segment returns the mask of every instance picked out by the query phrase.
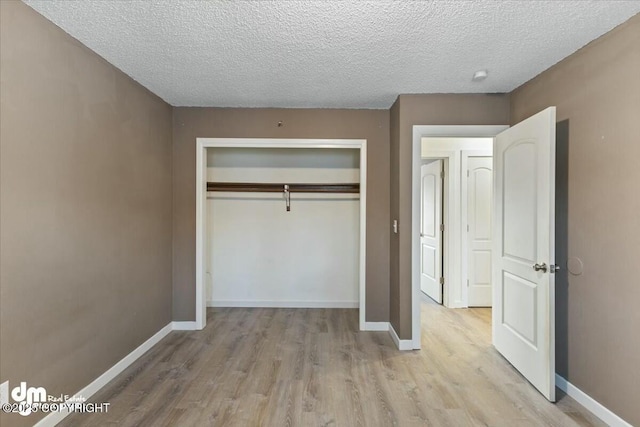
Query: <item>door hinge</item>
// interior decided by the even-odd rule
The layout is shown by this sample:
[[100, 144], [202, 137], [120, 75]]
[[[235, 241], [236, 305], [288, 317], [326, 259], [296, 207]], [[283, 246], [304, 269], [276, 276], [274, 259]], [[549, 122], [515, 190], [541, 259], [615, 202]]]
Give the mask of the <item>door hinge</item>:
[[469, 283], [470, 283], [468, 279], [467, 281], [467, 287], [469, 287]]
[[445, 228], [445, 226], [446, 225], [442, 224], [440, 226], [440, 231], [443, 232], [444, 232]]
[[440, 175], [441, 179], [444, 179], [445, 175], [445, 172], [443, 171], [441, 171]]
[[470, 172], [471, 171], [467, 170], [467, 177], [470, 177]]
[[467, 228], [467, 232], [471, 231], [470, 230], [470, 228], [468, 224], [467, 223], [466, 230]]
[[445, 277], [440, 277], [439, 282], [442, 286], [445, 282], [444, 279], [444, 278]]

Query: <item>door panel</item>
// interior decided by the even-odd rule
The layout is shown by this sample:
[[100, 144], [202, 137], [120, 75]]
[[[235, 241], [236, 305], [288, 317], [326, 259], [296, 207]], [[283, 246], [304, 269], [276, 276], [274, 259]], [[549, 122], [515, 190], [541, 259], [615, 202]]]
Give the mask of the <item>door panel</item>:
[[423, 166], [427, 172], [422, 178], [423, 200], [429, 203], [423, 203], [422, 220], [422, 233], [426, 236], [432, 238], [436, 238], [436, 225], [437, 213], [436, 214], [437, 204], [430, 201], [436, 201], [437, 185], [436, 181], [440, 178], [434, 175], [435, 172], [429, 170], [428, 165]]
[[555, 203], [555, 106], [535, 115], [498, 135], [494, 144], [494, 196], [493, 299], [493, 342], [497, 350], [517, 369], [550, 401], [555, 401], [555, 281], [550, 266], [554, 264], [555, 258], [554, 244], [555, 240], [554, 217]]
[[421, 247], [421, 291], [442, 305], [442, 286], [439, 281], [442, 274], [442, 235], [440, 229], [442, 221], [442, 180], [441, 176], [442, 166], [442, 160], [437, 160], [421, 166], [421, 233], [420, 237]]
[[429, 278], [429, 279], [436, 280], [437, 271], [436, 270], [436, 253], [435, 249], [427, 245], [422, 245], [423, 251], [422, 274]]
[[537, 347], [537, 340], [535, 315], [536, 311], [537, 284], [506, 272], [503, 273], [503, 313], [502, 324], [509, 328], [511, 332], [518, 335], [521, 339], [530, 344], [535, 350]]
[[508, 145], [503, 151], [503, 200], [510, 202], [503, 205], [503, 225], [504, 229], [503, 240], [504, 255], [514, 259], [518, 259], [527, 263], [534, 263], [537, 256], [536, 244], [537, 210], [536, 211], [537, 197], [536, 185], [539, 178], [536, 169], [535, 159], [536, 155], [536, 140], [524, 140]]
[[491, 273], [492, 245], [492, 208], [493, 158], [485, 156], [481, 157], [469, 157], [467, 163], [467, 263], [468, 285], [468, 307], [490, 307], [492, 303], [491, 284], [492, 280]]
[[[479, 286], [484, 285], [490, 288], [491, 284], [491, 250], [484, 250], [474, 249], [471, 261], [473, 265], [473, 282], [475, 286]], [[491, 305], [491, 296], [489, 293], [489, 299], [488, 304]], [[480, 305], [476, 303], [475, 306]]]

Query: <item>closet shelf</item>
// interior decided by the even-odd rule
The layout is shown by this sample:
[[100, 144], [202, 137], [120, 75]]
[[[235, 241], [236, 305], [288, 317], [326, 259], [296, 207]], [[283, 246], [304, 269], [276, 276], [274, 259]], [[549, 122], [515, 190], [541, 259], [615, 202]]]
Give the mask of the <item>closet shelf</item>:
[[356, 183], [340, 183], [336, 184], [322, 183], [295, 183], [291, 184], [279, 183], [251, 183], [229, 182], [207, 182], [207, 192], [263, 192], [282, 193], [286, 185], [289, 193], [360, 193], [360, 184]]

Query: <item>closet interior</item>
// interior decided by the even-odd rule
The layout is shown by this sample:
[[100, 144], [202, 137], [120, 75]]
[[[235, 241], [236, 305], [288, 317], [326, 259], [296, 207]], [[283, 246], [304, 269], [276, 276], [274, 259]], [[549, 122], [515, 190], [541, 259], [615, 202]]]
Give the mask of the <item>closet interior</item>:
[[360, 154], [358, 149], [326, 148], [216, 148], [207, 148], [207, 185], [206, 222], [207, 268], [206, 281], [208, 306], [281, 307], [358, 307], [359, 298], [360, 178]]

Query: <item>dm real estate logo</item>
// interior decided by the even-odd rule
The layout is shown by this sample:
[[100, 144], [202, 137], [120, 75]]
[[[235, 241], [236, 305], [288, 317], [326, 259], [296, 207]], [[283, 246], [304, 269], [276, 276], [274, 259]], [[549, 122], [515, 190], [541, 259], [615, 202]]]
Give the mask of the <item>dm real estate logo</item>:
[[0, 385], [0, 404], [3, 412], [8, 413], [17, 413], [24, 416], [37, 412], [49, 413], [56, 412], [71, 412], [90, 413], [107, 412], [111, 403], [106, 402], [100, 403], [90, 403], [86, 402], [87, 399], [79, 395], [75, 396], [63, 395], [56, 396], [48, 395], [45, 387], [28, 387], [26, 382], [20, 382], [20, 384], [10, 390], [9, 383], [10, 382], [6, 381]]
[[[47, 402], [48, 398], [46, 390], [44, 387], [27, 387], [26, 382], [21, 382], [19, 386], [12, 388], [10, 398], [16, 403], [12, 404], [9, 400], [9, 382], [6, 381], [0, 385], [0, 403], [4, 412], [18, 412], [19, 414], [24, 416], [29, 415], [38, 404]], [[10, 409], [14, 404], [17, 410], [15, 411], [8, 411], [5, 409]]]

